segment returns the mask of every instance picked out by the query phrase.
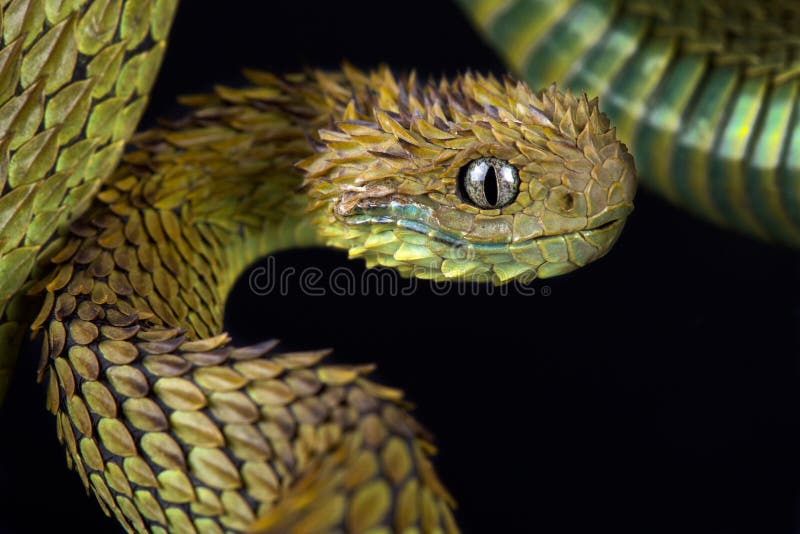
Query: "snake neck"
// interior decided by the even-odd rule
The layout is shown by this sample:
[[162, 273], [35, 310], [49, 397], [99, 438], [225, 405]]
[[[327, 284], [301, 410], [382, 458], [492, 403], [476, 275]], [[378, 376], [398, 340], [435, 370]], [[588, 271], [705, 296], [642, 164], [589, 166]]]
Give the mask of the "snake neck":
[[[298, 193], [303, 177], [293, 164], [313, 151], [306, 137], [308, 119], [281, 112], [259, 111], [251, 105], [233, 105], [231, 99], [242, 98], [246, 91], [227, 90], [227, 103], [219, 96], [192, 97], [185, 100], [198, 109], [179, 121], [139, 135], [85, 217], [72, 226], [69, 234], [51, 245], [51, 260], [57, 266], [52, 277], [39, 284], [68, 278], [92, 281], [88, 300], [95, 304], [113, 304], [145, 316], [153, 325], [185, 329], [189, 338], [205, 338], [221, 332], [226, 296], [240, 273], [259, 258], [280, 250], [321, 243], [304, 195]], [[87, 269], [77, 271], [72, 262]]]
[[[165, 246], [155, 221], [154, 211], [158, 211], [166, 242], [187, 262], [192, 253], [181, 250], [181, 238], [199, 248], [194, 253], [210, 262], [207, 266], [200, 260], [193, 261], [200, 269], [195, 274], [222, 303], [236, 279], [251, 263], [264, 256], [281, 250], [318, 244], [322, 242], [309, 209], [307, 196], [301, 192], [303, 174], [293, 165], [313, 152], [307, 134], [313, 120], [320, 121], [314, 110], [304, 109], [304, 115], [288, 113], [282, 108], [259, 110], [255, 102], [241, 102], [248, 90], [221, 89], [222, 96], [197, 97], [189, 102], [198, 108], [188, 117], [168, 125], [181, 130], [166, 129], [147, 133], [134, 140], [138, 149], [124, 158], [125, 166], [116, 174], [113, 187], [130, 185], [137, 175], [146, 177], [131, 189], [130, 203], [144, 208], [141, 214], [148, 237], [159, 247]], [[137, 227], [138, 221], [125, 223]]]

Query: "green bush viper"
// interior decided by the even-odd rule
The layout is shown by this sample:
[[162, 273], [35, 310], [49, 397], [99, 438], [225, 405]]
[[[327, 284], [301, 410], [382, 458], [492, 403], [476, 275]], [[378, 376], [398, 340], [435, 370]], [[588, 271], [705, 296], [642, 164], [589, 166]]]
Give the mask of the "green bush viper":
[[[24, 329], [25, 310], [15, 297], [33, 272], [25, 291], [45, 298], [33, 328], [45, 332], [42, 371], [69, 460], [103, 507], [129, 529], [244, 529], [259, 516], [257, 527], [277, 532], [364, 531], [374, 527], [454, 530], [447, 494], [428, 464], [429, 439], [407, 414], [400, 393], [368, 381], [366, 368], [327, 366], [320, 352], [282, 354], [270, 344], [236, 349], [220, 331], [224, 298], [237, 274], [257, 257], [281, 248], [321, 242], [348, 249], [351, 255], [421, 277], [483, 276], [500, 282], [538, 270], [541, 277], [565, 272], [604, 254], [617, 236], [634, 194], [631, 162], [593, 102], [549, 89], [535, 96], [524, 85], [473, 75], [427, 85], [380, 70], [367, 75], [347, 66], [343, 73], [312, 73], [282, 78], [251, 71], [251, 86], [186, 100], [196, 111], [168, 128], [139, 134], [119, 169], [115, 166], [142, 110], [163, 50], [172, 2], [11, 2], [4, 6], [5, 106], [6, 181], [3, 271], [8, 304], [2, 328], [9, 347]], [[667, 38], [646, 28], [674, 11], [650, 12], [640, 4], [486, 2], [467, 5], [518, 69], [538, 87], [556, 80], [604, 97], [622, 139], [631, 144], [645, 180], [658, 178], [693, 208], [706, 201], [729, 207], [713, 213], [750, 213], [727, 221], [758, 234], [791, 242], [791, 188], [762, 185], [790, 183], [798, 171], [795, 145], [797, 94], [790, 53], [742, 78], [749, 56], [709, 63], [717, 48], [691, 45], [692, 17], [665, 25]], [[509, 205], [478, 209], [463, 183], [472, 163], [484, 161], [500, 176], [509, 162], [518, 173]], [[732, 113], [750, 103], [753, 128], [715, 128], [704, 113]], [[782, 209], [778, 223], [744, 200], [751, 189]], [[570, 48], [547, 44], [570, 27], [594, 29]], [[694, 175], [676, 170], [654, 143], [675, 146], [677, 166], [690, 154]], [[722, 167], [735, 170], [732, 189], [713, 189]], [[691, 120], [700, 125], [691, 139], [674, 138], [677, 126]], [[621, 80], [642, 79], [623, 68], [647, 68], [654, 80], [625, 86]], [[749, 80], [759, 80], [763, 111], [747, 90]], [[670, 56], [659, 62], [639, 51]], [[758, 53], [773, 52], [759, 41]]]

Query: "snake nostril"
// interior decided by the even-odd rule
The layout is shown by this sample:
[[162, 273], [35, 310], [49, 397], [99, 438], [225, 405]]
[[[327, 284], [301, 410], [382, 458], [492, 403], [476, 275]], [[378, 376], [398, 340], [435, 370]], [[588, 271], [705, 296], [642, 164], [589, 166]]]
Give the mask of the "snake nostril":
[[576, 204], [575, 199], [575, 195], [572, 193], [564, 193], [558, 200], [558, 205], [564, 212], [568, 212], [573, 210]]

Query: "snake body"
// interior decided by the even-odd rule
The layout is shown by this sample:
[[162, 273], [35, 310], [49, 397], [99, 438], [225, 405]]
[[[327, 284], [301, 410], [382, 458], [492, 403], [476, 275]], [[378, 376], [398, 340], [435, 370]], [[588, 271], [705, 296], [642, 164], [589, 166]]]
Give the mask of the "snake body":
[[[320, 242], [305, 212], [308, 201], [296, 192], [301, 176], [291, 166], [312, 153], [305, 136], [318, 113], [301, 98], [284, 103], [279, 81], [266, 77], [265, 84], [242, 90], [222, 89], [197, 103], [202, 107], [181, 123], [179, 131], [154, 131], [137, 138], [138, 150], [128, 154], [92, 209], [72, 226], [66, 245], [51, 259], [59, 267], [42, 282], [47, 298], [34, 328], [46, 321], [44, 368], [49, 368], [48, 404], [55, 414], [71, 463], [108, 513], [113, 513], [128, 530], [244, 530], [259, 516], [266, 515], [260, 526], [281, 533], [288, 524], [297, 531], [322, 532], [346, 526], [357, 531], [385, 522], [399, 528], [454, 530], [447, 496], [425, 459], [430, 446], [404, 408], [400, 393], [362, 378], [369, 368], [328, 366], [320, 363], [326, 351], [271, 355], [275, 342], [234, 349], [220, 327], [225, 297], [237, 274], [259, 256], [283, 248]], [[315, 512], [296, 518], [307, 508], [309, 495], [314, 495]], [[388, 514], [395, 493], [399, 505], [394, 517]], [[259, 112], [256, 102], [276, 109]]]
[[[324, 351], [284, 353], [271, 341], [239, 348], [221, 329], [224, 300], [237, 275], [256, 258], [288, 247], [325, 244], [410, 276], [438, 279], [477, 277], [498, 283], [533, 275], [554, 277], [605, 255], [620, 233], [635, 191], [633, 163], [619, 137], [631, 143], [646, 177], [668, 196], [718, 221], [785, 242], [795, 243], [792, 182], [797, 175], [797, 83], [790, 53], [761, 69], [719, 66], [718, 50], [686, 45], [681, 33], [661, 35], [655, 21], [672, 15], [638, 3], [483, 1], [462, 2], [518, 71], [542, 91], [533, 94], [524, 83], [471, 74], [425, 84], [382, 68], [369, 74], [347, 66], [340, 72], [279, 76], [249, 71], [249, 86], [183, 99], [194, 111], [168, 126], [137, 135], [123, 157], [159, 65], [176, 2], [154, 0], [46, 2], [18, 0], [4, 3], [0, 79], [10, 81], [0, 94], [1, 145], [5, 153], [0, 265], [6, 305], [0, 329], [9, 347], [0, 360], [0, 372], [8, 373], [26, 317], [22, 293], [43, 299], [32, 328], [44, 337], [40, 372], [69, 462], [103, 508], [128, 531], [405, 532], [456, 532], [451, 499], [432, 468], [430, 436], [409, 415], [401, 392], [369, 381], [369, 367], [326, 365]], [[466, 202], [458, 182], [468, 163], [484, 159], [510, 163], [519, 173], [519, 195], [506, 207], [482, 209]], [[596, 101], [549, 85], [556, 82], [603, 95], [613, 121], [609, 122]], [[797, 10], [787, 7], [765, 12], [781, 29]]]
[[762, 238], [797, 247], [800, 242], [800, 49], [800, 6], [794, 1], [751, 2], [739, 1], [683, 2], [507, 0], [462, 0], [458, 1], [515, 72], [534, 87], [557, 81], [575, 90], [599, 96], [618, 133], [632, 151], [642, 183], [674, 203], [710, 221]]

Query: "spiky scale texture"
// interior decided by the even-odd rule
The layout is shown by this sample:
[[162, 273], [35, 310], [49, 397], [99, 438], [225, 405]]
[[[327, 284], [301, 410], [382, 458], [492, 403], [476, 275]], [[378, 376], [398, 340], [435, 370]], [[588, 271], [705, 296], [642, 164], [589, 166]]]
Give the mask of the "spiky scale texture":
[[[310, 92], [292, 100], [269, 84], [237, 90], [221, 87], [216, 95], [186, 99], [201, 107], [171, 130], [149, 131], [135, 138], [139, 149], [128, 153], [91, 210], [72, 225], [64, 246], [52, 256], [53, 272], [31, 290], [45, 293], [45, 303], [33, 326], [45, 336], [41, 371], [48, 384], [48, 407], [56, 414], [58, 435], [66, 447], [68, 461], [105, 510], [130, 531], [241, 531], [258, 518], [257, 528], [266, 532], [361, 532], [377, 526], [433, 532], [457, 532], [450, 510], [452, 503], [426, 457], [433, 450], [425, 433], [407, 413], [401, 392], [372, 383], [364, 376], [371, 368], [325, 365], [325, 351], [275, 354], [273, 341], [250, 347], [235, 347], [220, 329], [224, 299], [237, 273], [258, 256], [280, 248], [319, 242], [305, 196], [294, 194], [303, 177], [292, 165], [313, 151], [306, 138], [308, 125], [328, 121], [318, 85], [306, 84]], [[251, 72], [255, 79], [274, 78]]]
[[28, 317], [17, 299], [39, 260], [45, 260], [50, 250], [42, 248], [52, 236], [84, 211], [115, 166], [146, 105], [148, 94], [164, 54], [165, 41], [176, 5], [176, 0], [81, 0], [62, 2], [39, 0], [16, 0], [1, 2], [0, 69], [0, 404], [3, 399]]
[[[531, 272], [549, 276], [591, 261], [609, 248], [630, 208], [634, 185], [631, 159], [593, 102], [551, 89], [535, 96], [522, 84], [472, 75], [422, 86], [411, 79], [396, 80], [387, 68], [368, 75], [347, 67], [340, 73], [278, 77], [250, 72], [256, 86], [186, 99], [199, 108], [173, 128], [143, 133], [91, 208], [43, 253], [34, 249], [54, 206], [54, 229], [77, 217], [115, 163], [141, 112], [160, 56], [174, 2], [138, 0], [66, 4], [19, 0], [8, 4], [4, 38], [13, 39], [3, 60], [14, 76], [4, 78], [6, 174], [8, 232], [31, 219], [25, 248], [10, 249], [7, 259], [29, 254], [53, 265], [52, 272], [29, 289], [45, 300], [33, 327], [44, 334], [41, 376], [48, 379], [48, 401], [69, 461], [104, 509], [130, 531], [245, 530], [251, 523], [264, 532], [366, 531], [375, 528], [453, 533], [452, 502], [427, 461], [433, 446], [406, 410], [401, 393], [366, 380], [367, 368], [326, 366], [320, 352], [272, 355], [273, 342], [237, 349], [220, 329], [225, 296], [236, 275], [256, 257], [278, 249], [323, 241], [401, 270], [422, 266], [430, 276], [459, 277], [489, 272], [497, 283]], [[522, 168], [522, 198], [504, 210], [475, 210], [455, 196], [455, 169], [480, 154], [505, 158]], [[369, 213], [360, 187], [375, 187], [413, 211], [391, 228], [382, 222], [348, 227], [351, 212]], [[2, 281], [16, 292], [30, 271], [6, 262]], [[454, 237], [479, 255], [464, 259], [448, 257]], [[36, 180], [48, 180], [31, 200], [20, 187]], [[448, 208], [428, 221], [424, 209]], [[420, 221], [436, 225], [424, 231], [409, 224]], [[27, 42], [41, 25], [46, 35]], [[305, 179], [293, 164], [304, 159]], [[309, 197], [295, 194], [303, 184]]]

